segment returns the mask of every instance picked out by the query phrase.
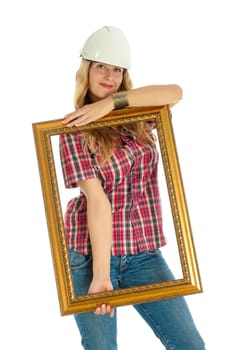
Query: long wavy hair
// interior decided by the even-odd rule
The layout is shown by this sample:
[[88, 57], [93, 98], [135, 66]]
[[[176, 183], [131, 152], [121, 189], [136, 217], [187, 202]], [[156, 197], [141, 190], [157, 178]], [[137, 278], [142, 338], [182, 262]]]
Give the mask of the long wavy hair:
[[[113, 126], [104, 128], [91, 130], [83, 132], [83, 140], [85, 149], [89, 148], [93, 153], [98, 153], [99, 158], [101, 164], [108, 160], [111, 155], [115, 149], [121, 147], [120, 131], [122, 128], [122, 126]], [[79, 108], [86, 104], [91, 103], [88, 94], [88, 89], [89, 69], [92, 62], [87, 60], [83, 59], [78, 70], [76, 74], [76, 82], [74, 98], [74, 105], [75, 109]], [[151, 133], [151, 129], [147, 122], [137, 122], [125, 124], [123, 128], [136, 137], [138, 142], [144, 145], [151, 144], [155, 142], [155, 136]], [[133, 84], [128, 71], [124, 70], [122, 83], [118, 91], [126, 91], [131, 89]]]

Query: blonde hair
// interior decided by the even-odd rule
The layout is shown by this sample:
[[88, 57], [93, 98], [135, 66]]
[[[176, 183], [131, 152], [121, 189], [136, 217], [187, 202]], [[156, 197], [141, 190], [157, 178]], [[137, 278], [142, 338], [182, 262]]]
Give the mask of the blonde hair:
[[[84, 136], [83, 140], [85, 149], [89, 148], [93, 152], [98, 153], [101, 160], [101, 164], [108, 160], [112, 153], [114, 149], [118, 148], [121, 144], [120, 135], [120, 130], [123, 126], [112, 126], [114, 127], [109, 127], [82, 132]], [[74, 105], [75, 109], [81, 108], [85, 104], [91, 103], [91, 102], [88, 96], [88, 79], [89, 69], [92, 61], [85, 60], [83, 59], [78, 70], [76, 74], [76, 82], [74, 98]], [[138, 142], [142, 144], [146, 145], [154, 143], [155, 139], [154, 135], [151, 133], [151, 129], [147, 122], [136, 122], [132, 123], [124, 124], [124, 128], [130, 133], [136, 137]], [[126, 91], [132, 89], [132, 81], [129, 74], [127, 70], [124, 70], [122, 83], [120, 87], [119, 91]]]

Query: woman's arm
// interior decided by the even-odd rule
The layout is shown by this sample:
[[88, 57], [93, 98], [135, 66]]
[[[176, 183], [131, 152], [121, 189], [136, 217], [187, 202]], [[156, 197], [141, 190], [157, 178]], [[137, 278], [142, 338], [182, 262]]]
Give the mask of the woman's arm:
[[[93, 278], [88, 292], [89, 294], [114, 290], [110, 279], [110, 264], [112, 240], [112, 215], [110, 203], [98, 179], [81, 180], [79, 183], [80, 188], [85, 195], [87, 200], [87, 213], [88, 227], [92, 249], [93, 265]], [[96, 311], [97, 314], [101, 314], [109, 312], [112, 317], [114, 313], [114, 309], [106, 305], [101, 305]]]
[[[182, 89], [178, 85], [174, 84], [168, 85], [155, 85], [147, 86], [129, 90], [127, 91], [128, 101], [130, 107], [160, 106], [168, 105], [172, 107], [182, 99]], [[110, 113], [114, 108], [114, 101], [111, 95], [97, 102], [83, 106], [83, 107], [73, 112], [66, 115], [63, 123], [70, 127], [75, 126], [80, 126], [94, 121]]]
[[182, 98], [182, 90], [179, 86], [174, 84], [168, 85], [152, 85], [134, 89], [127, 91], [129, 106], [133, 107], [148, 106], [162, 106], [167, 105], [172, 106], [179, 102]]

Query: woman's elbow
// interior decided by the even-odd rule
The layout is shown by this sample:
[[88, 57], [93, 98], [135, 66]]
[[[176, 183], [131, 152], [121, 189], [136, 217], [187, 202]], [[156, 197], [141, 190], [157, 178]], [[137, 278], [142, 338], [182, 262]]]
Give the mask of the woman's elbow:
[[183, 97], [183, 92], [182, 88], [178, 85], [177, 84], [173, 84], [172, 86], [171, 84], [171, 102], [169, 103], [169, 107], [172, 107], [180, 101]]
[[177, 102], [181, 100], [183, 96], [183, 91], [181, 87], [179, 85], [175, 84], [176, 85], [173, 85], [174, 94], [174, 98], [176, 101]]

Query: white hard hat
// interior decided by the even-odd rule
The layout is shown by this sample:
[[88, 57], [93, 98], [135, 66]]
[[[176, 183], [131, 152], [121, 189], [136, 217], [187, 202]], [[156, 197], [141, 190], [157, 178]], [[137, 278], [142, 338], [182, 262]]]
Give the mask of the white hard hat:
[[115, 27], [111, 26], [106, 26], [91, 34], [85, 43], [80, 53], [80, 54], [84, 59], [99, 62], [108, 64], [124, 68], [129, 69], [131, 64], [130, 54], [130, 50], [128, 42], [121, 30]]

